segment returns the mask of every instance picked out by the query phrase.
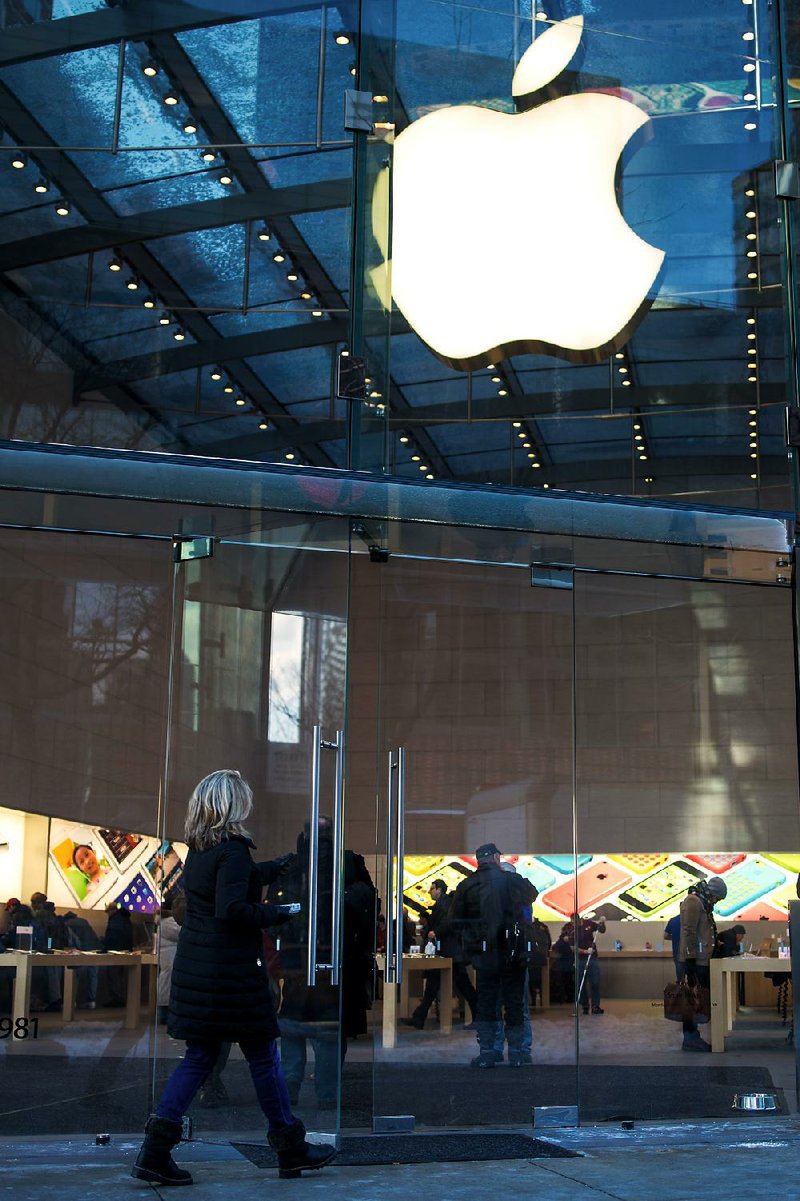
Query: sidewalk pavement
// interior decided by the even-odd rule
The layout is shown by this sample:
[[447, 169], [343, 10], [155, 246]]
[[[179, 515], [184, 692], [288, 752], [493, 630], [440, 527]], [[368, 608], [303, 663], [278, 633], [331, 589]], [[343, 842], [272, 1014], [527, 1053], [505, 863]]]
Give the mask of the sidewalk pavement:
[[[484, 1201], [512, 1196], [530, 1201], [645, 1201], [729, 1201], [762, 1201], [766, 1196], [798, 1197], [797, 1169], [800, 1146], [800, 1119], [780, 1117], [770, 1119], [664, 1125], [647, 1123], [627, 1132], [616, 1126], [536, 1133], [580, 1153], [579, 1158], [353, 1167], [333, 1166], [298, 1180], [279, 1181], [275, 1170], [259, 1170], [224, 1141], [183, 1143], [175, 1157], [195, 1175], [195, 1186], [180, 1195], [187, 1201], [229, 1201], [232, 1196], [254, 1201], [262, 1196], [337, 1201], [411, 1201], [416, 1198], [443, 1201]], [[139, 1140], [116, 1135], [107, 1147], [74, 1137], [63, 1139], [0, 1140], [0, 1197], [5, 1201], [54, 1201], [145, 1201], [175, 1197], [176, 1189], [154, 1187], [134, 1181], [128, 1174]]]

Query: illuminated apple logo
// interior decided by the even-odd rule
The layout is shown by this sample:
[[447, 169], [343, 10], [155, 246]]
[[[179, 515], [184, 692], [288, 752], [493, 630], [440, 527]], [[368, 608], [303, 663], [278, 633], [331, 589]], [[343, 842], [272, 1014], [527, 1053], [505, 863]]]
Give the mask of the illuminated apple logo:
[[515, 71], [511, 93], [535, 105], [513, 115], [469, 105], [440, 109], [414, 122], [396, 138], [392, 178], [392, 251], [383, 276], [405, 318], [427, 345], [449, 365], [465, 370], [516, 353], [535, 351], [559, 355], [574, 361], [597, 361], [625, 342], [651, 302], [648, 298], [664, 259], [663, 252], [644, 241], [627, 225], [616, 202], [615, 175], [619, 156], [632, 135], [649, 121], [641, 109], [616, 96], [599, 93], [568, 95], [536, 105], [542, 89], [568, 66], [580, 44], [584, 18], [574, 17], [556, 24], [534, 40]]

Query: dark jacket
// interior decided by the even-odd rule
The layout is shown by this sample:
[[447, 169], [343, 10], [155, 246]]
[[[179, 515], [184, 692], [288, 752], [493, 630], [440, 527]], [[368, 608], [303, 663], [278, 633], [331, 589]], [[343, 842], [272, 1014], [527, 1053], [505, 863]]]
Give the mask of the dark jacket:
[[478, 968], [497, 971], [510, 961], [514, 926], [520, 931], [520, 944], [524, 939], [524, 928], [527, 920], [526, 912], [538, 895], [534, 886], [525, 878], [515, 873], [505, 872], [493, 862], [480, 862], [476, 871], [459, 884], [455, 891], [445, 925], [446, 930], [457, 938], [462, 949], [461, 957], [470, 961]]
[[130, 911], [123, 909], [113, 909], [109, 914], [105, 934], [102, 941], [104, 951], [133, 951], [133, 930]]
[[428, 923], [426, 931], [426, 941], [428, 930], [433, 930], [440, 954], [458, 961], [464, 959], [459, 939], [448, 922], [448, 918], [453, 900], [455, 894], [445, 893], [436, 900], [428, 915]]
[[167, 1032], [176, 1039], [217, 1041], [270, 1040], [279, 1035], [263, 957], [262, 928], [283, 920], [273, 905], [261, 903], [262, 889], [277, 878], [281, 863], [254, 863], [251, 854], [252, 843], [239, 836], [228, 838], [215, 847], [202, 851], [189, 850], [183, 874], [186, 910], [173, 967]]

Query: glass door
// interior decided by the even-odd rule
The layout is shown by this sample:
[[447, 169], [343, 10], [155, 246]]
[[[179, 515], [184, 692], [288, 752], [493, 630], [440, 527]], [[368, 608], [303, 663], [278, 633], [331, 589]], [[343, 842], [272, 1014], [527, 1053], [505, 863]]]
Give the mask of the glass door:
[[[182, 844], [186, 803], [195, 784], [211, 770], [236, 767], [253, 787], [255, 804], [249, 824], [259, 861], [289, 854], [293, 857], [266, 895], [271, 900], [302, 905], [299, 916], [263, 932], [263, 958], [280, 1024], [282, 1061], [295, 1108], [309, 1130], [332, 1132], [337, 1129], [341, 1054], [339, 950], [344, 740], [344, 707], [347, 648], [348, 524], [334, 520], [298, 520], [283, 514], [260, 513], [257, 529], [213, 543], [206, 537], [178, 539], [175, 544], [175, 615], [172, 652], [171, 715], [167, 756], [167, 799], [163, 820], [164, 855]], [[197, 1131], [263, 1131], [263, 1123], [245, 1061], [237, 1047], [226, 1049], [208, 1086], [197, 1096], [190, 1113]], [[161, 1030], [156, 1092], [183, 1050]], [[161, 943], [161, 971], [168, 971], [169, 941]]]
[[[574, 658], [571, 574], [481, 561], [465, 529], [441, 534], [452, 558], [352, 556], [349, 709], [348, 842], [370, 850], [369, 865], [379, 891], [377, 981], [368, 1054], [355, 1043], [348, 1052], [343, 1079], [343, 1121], [370, 1087], [374, 1130], [520, 1124], [570, 1124], [577, 1122], [575, 978], [573, 952], [551, 962], [549, 951], [574, 909], [573, 672]], [[521, 900], [525, 963], [518, 946], [495, 944], [486, 913], [468, 919], [479, 850], [490, 843], [500, 852], [503, 870], [518, 877], [511, 892]], [[511, 1029], [501, 1022], [501, 1000], [511, 1005]], [[550, 895], [546, 916], [533, 894]], [[479, 876], [502, 868], [483, 862]], [[486, 996], [496, 997], [487, 1023]], [[476, 984], [485, 1006], [476, 1011]]]

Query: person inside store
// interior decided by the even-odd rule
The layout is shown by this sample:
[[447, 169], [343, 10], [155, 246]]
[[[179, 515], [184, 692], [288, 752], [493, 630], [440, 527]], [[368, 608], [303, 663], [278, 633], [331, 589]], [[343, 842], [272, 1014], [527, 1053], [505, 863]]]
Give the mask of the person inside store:
[[663, 934], [664, 938], [670, 942], [674, 966], [676, 980], [679, 981], [683, 978], [683, 965], [679, 959], [681, 925], [680, 914], [676, 914], [666, 923]]
[[[132, 952], [134, 944], [133, 927], [129, 910], [114, 902], [107, 907], [107, 920], [106, 929], [102, 939], [102, 949], [106, 952]], [[118, 1008], [126, 1005], [127, 988], [128, 982], [126, 968], [113, 965], [104, 969], [105, 981], [108, 991], [107, 1006]]]
[[[679, 959], [684, 964], [684, 979], [691, 988], [696, 986], [708, 990], [710, 986], [710, 959], [718, 952], [718, 936], [713, 914], [715, 903], [727, 896], [727, 886], [720, 876], [701, 881], [690, 888], [680, 907], [681, 930]], [[710, 1052], [712, 1046], [701, 1037], [696, 1020], [687, 1017], [683, 1022], [683, 1050], [690, 1052]]]
[[[460, 952], [458, 941], [447, 928], [447, 917], [452, 900], [445, 881], [439, 878], [433, 881], [428, 890], [433, 904], [426, 916], [427, 938], [438, 947], [437, 953], [453, 959], [453, 984], [456, 990], [464, 999], [470, 1010], [470, 1023], [474, 1026], [477, 995]], [[404, 1019], [405, 1023], [417, 1029], [423, 1029], [429, 1010], [439, 995], [441, 980], [441, 970], [435, 969], [425, 972], [425, 982], [422, 1000], [408, 1019]], [[441, 1003], [450, 1004], [450, 998], [442, 998]]]
[[[91, 952], [101, 950], [101, 940], [90, 923], [84, 918], [72, 911], [68, 911], [63, 916], [69, 947], [75, 950]], [[76, 973], [79, 990], [78, 1009], [95, 1010], [97, 1003], [99, 969], [89, 964], [73, 969]]]
[[574, 954], [577, 943], [577, 969], [576, 991], [584, 1014], [588, 1014], [591, 998], [591, 1014], [601, 1016], [604, 1012], [600, 1004], [600, 968], [595, 937], [596, 933], [604, 933], [606, 928], [604, 918], [597, 921], [583, 918], [576, 912], [562, 929], [559, 942], [563, 941], [570, 949], [570, 953]]
[[477, 870], [457, 886], [445, 925], [446, 930], [459, 939], [463, 958], [472, 962], [476, 970], [477, 997], [475, 1022], [480, 1051], [470, 1062], [476, 1068], [493, 1068], [502, 1060], [495, 1048], [498, 1006], [503, 1018], [509, 1049], [509, 1065], [518, 1068], [526, 1065], [522, 1050], [525, 981], [527, 968], [527, 953], [524, 910], [537, 898], [537, 889], [521, 875], [501, 871], [501, 850], [493, 843], [486, 843], [476, 849]]
[[184, 893], [180, 891], [166, 900], [161, 912], [157, 931], [156, 952], [158, 960], [157, 1001], [157, 1020], [160, 1025], [167, 1025], [172, 978], [172, 972], [181, 928], [185, 916], [186, 902]]
[[552, 943], [552, 936], [547, 925], [534, 916], [532, 918], [530, 932], [531, 950], [529, 956], [529, 992], [531, 1005], [536, 1005], [536, 999], [538, 994], [540, 1006], [542, 1004], [543, 988], [543, 971], [549, 962]]
[[718, 933], [716, 956], [722, 957], [734, 957], [741, 955], [741, 946], [746, 934], [746, 929], [742, 924], [737, 924], [732, 927]]
[[213, 1069], [223, 1041], [237, 1042], [247, 1060], [257, 1097], [268, 1122], [268, 1142], [277, 1153], [280, 1177], [298, 1177], [303, 1170], [321, 1168], [336, 1156], [334, 1147], [307, 1143], [305, 1127], [292, 1112], [276, 1042], [279, 1033], [267, 974], [263, 964], [263, 927], [281, 924], [286, 915], [277, 905], [261, 902], [264, 887], [276, 881], [287, 859], [255, 863], [250, 852], [255, 848], [245, 825], [253, 806], [253, 791], [237, 770], [223, 769], [212, 772], [197, 784], [189, 800], [184, 836], [189, 848], [183, 875], [186, 911], [174, 963], [167, 1027], [170, 1037], [186, 1041], [186, 1052], [166, 1084], [155, 1113], [147, 1121], [144, 1142], [130, 1174], [152, 1184], [189, 1185], [192, 1181], [190, 1173], [176, 1166], [171, 1153], [182, 1137], [182, 1121], [192, 1100]]
[[552, 945], [552, 957], [550, 965], [551, 1001], [560, 1004], [574, 1004], [575, 994], [575, 967], [574, 944], [566, 937], [565, 932], [568, 926], [564, 926], [559, 936]]

